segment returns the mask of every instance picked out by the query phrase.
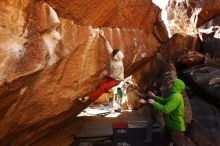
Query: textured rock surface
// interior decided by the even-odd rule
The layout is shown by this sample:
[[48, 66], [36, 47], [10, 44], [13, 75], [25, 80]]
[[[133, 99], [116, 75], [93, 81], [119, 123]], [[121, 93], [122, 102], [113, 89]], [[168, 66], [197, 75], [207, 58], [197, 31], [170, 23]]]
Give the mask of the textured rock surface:
[[193, 117], [194, 121], [190, 126], [188, 133], [188, 135], [195, 144], [199, 146], [204, 146], [211, 145], [216, 146], [220, 145], [219, 135], [220, 133], [220, 112], [217, 108], [201, 99], [200, 97], [190, 90], [189, 89], [190, 103], [192, 107]]
[[177, 66], [179, 68], [193, 67], [194, 66], [199, 65], [204, 63], [205, 57], [203, 54], [195, 51], [188, 51], [187, 53], [183, 55], [178, 59], [176, 67]]
[[163, 30], [166, 30], [166, 27], [162, 19], [161, 18], [161, 14], [160, 12], [157, 16], [157, 20], [155, 24], [154, 23], [153, 33], [157, 39], [158, 39], [160, 43], [165, 43], [167, 42], [169, 38], [168, 37], [168, 32]]
[[161, 11], [151, 1], [135, 0], [123, 0], [119, 1], [115, 0], [105, 0], [101, 1], [97, 0], [86, 0], [82, 2], [81, 0], [73, 0], [75, 1], [67, 0], [69, 1], [63, 0], [57, 1], [51, 0], [47, 0], [48, 4], [52, 6], [56, 10], [60, 16], [67, 18], [71, 18], [76, 24], [85, 25], [99, 26], [114, 27], [133, 28], [146, 30], [151, 31], [157, 18], [157, 14]]
[[173, 35], [172, 38], [169, 39], [167, 43], [163, 44], [160, 48], [160, 51], [163, 55], [165, 59], [170, 59], [176, 63], [176, 62], [180, 61], [181, 57], [183, 57], [189, 53], [189, 51], [194, 51], [198, 49], [199, 44], [198, 37], [196, 35], [192, 35], [180, 34], [176, 33], [178, 34]]
[[215, 66], [220, 68], [220, 16], [218, 16], [203, 25], [199, 28], [199, 31], [200, 37], [203, 41], [203, 45], [202, 46], [206, 55], [206, 59], [205, 63], [208, 65], [210, 65]]
[[[166, 42], [167, 34], [166, 30], [162, 31], [163, 26], [161, 22], [158, 18], [160, 11], [151, 1], [138, 0], [122, 1], [79, 1], [48, 1], [49, 5], [41, 1], [37, 2], [25, 0], [1, 0], [0, 5], [0, 92], [0, 145], [29, 145], [34, 142], [69, 118], [73, 117], [88, 105], [81, 105], [75, 101], [76, 96], [88, 94], [96, 88], [99, 82], [103, 79], [102, 72], [109, 70], [109, 56], [105, 47], [98, 34], [98, 30], [102, 29], [107, 39], [113, 47], [121, 49], [125, 55], [124, 64], [127, 76], [138, 68], [133, 67], [139, 62], [143, 62], [155, 54], [161, 42]], [[59, 13], [57, 14], [54, 9]]]
[[172, 34], [179, 33], [196, 34], [197, 32], [196, 27], [198, 27], [205, 23], [220, 13], [220, 1], [218, 0], [180, 0], [182, 1], [176, 0], [170, 0], [167, 9], [168, 15], [168, 19], [169, 27], [171, 28], [171, 32]]
[[188, 69], [184, 70], [183, 74], [186, 80], [193, 85], [194, 89], [198, 91], [198, 93], [202, 93], [200, 94], [205, 96], [203, 97], [205, 98], [213, 104], [220, 106], [220, 69], [213, 67], [202, 65], [203, 66], [198, 66]]
[[197, 34], [199, 35], [201, 40], [202, 40], [202, 46], [204, 50], [205, 48], [206, 58], [205, 63], [208, 65], [213, 65], [217, 67], [219, 67], [220, 61], [219, 45], [220, 33], [220, 27], [219, 29], [220, 21], [220, 1], [218, 0], [180, 0], [182, 1], [174, 0], [170, 0], [168, 6], [167, 5], [168, 21], [169, 27], [172, 34], [180, 33], [187, 34], [195, 35]]
[[132, 76], [132, 77], [137, 85], [143, 90], [149, 88], [149, 86], [151, 83], [153, 79], [157, 78], [160, 74], [162, 70], [163, 66], [163, 65], [159, 57], [157, 56], [152, 57], [147, 63], [146, 63], [142, 65], [143, 66], [139, 68]]

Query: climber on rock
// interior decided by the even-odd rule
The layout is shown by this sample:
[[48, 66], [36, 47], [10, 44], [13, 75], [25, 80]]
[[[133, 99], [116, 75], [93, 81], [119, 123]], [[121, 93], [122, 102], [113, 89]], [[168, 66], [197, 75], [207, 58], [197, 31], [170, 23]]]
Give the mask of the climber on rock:
[[110, 68], [110, 75], [108, 76], [102, 81], [97, 89], [89, 95], [84, 97], [78, 97], [77, 99], [81, 101], [85, 102], [89, 100], [95, 101], [93, 100], [95, 100], [104, 93], [108, 91], [108, 89], [113, 88], [111, 87], [117, 86], [123, 79], [124, 81], [124, 70], [123, 61], [122, 61], [124, 57], [123, 53], [118, 49], [112, 49], [112, 48], [108, 41], [104, 38], [104, 34], [102, 30], [99, 34], [100, 38], [104, 41], [105, 47], [107, 48], [107, 52], [108, 51], [110, 55], [111, 53]]

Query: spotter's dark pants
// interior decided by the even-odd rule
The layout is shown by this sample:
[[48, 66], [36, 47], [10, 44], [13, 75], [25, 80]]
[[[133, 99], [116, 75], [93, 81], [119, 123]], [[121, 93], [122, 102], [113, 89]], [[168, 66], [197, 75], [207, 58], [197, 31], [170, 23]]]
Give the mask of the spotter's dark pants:
[[165, 126], [163, 131], [162, 133], [161, 142], [161, 146], [169, 146], [172, 141], [174, 144], [174, 146], [185, 146], [185, 141], [184, 132], [179, 131], [172, 129], [169, 128]]

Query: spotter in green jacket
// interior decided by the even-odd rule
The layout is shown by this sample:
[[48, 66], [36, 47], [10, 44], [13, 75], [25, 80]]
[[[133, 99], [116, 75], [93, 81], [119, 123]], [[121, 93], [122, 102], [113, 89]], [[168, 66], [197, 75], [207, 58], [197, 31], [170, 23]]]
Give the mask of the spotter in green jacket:
[[168, 98], [163, 98], [156, 96], [154, 97], [155, 103], [154, 101], [153, 107], [157, 110], [162, 111], [160, 112], [164, 113], [165, 125], [170, 128], [179, 131], [185, 131], [184, 116], [184, 102], [183, 97], [181, 93], [185, 88], [185, 85], [183, 81], [179, 79], [175, 79], [173, 83], [173, 85], [170, 94]]

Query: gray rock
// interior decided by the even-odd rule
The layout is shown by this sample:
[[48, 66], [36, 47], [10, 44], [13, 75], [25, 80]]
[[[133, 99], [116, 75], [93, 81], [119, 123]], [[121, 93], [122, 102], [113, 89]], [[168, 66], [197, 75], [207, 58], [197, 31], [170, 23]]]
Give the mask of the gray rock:
[[218, 81], [218, 80], [220, 76], [220, 69], [215, 67], [208, 66], [202, 65], [203, 66], [199, 66], [184, 70], [183, 72], [183, 76], [193, 87], [200, 95], [210, 102], [216, 105], [216, 106], [220, 106], [220, 85]]
[[219, 137], [220, 133], [220, 110], [218, 109], [214, 106], [210, 104], [209, 104], [192, 92], [191, 91], [189, 95], [190, 97], [190, 102], [192, 107], [193, 117], [193, 121], [190, 125], [188, 129], [188, 135], [195, 144], [199, 146], [220, 146], [220, 141]]

